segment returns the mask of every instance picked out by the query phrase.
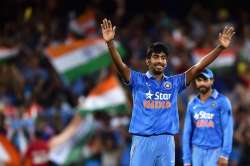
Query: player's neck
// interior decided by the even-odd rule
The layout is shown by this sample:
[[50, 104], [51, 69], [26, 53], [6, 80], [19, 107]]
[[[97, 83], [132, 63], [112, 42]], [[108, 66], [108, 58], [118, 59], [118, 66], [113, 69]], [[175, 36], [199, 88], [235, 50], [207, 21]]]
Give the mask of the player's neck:
[[203, 94], [204, 93], [200, 93], [200, 99], [203, 103], [204, 102], [212, 95], [212, 87], [208, 92]]
[[162, 80], [163, 76], [163, 72], [162, 74], [154, 75], [154, 77], [157, 78], [155, 79], [159, 81]]

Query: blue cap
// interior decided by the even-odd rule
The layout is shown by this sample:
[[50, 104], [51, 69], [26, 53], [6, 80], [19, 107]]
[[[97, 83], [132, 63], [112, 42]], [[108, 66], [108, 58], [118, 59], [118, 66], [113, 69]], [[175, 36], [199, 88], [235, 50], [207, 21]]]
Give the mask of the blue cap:
[[200, 74], [204, 76], [208, 79], [213, 79], [214, 77], [213, 73], [210, 69], [206, 68], [200, 73]]

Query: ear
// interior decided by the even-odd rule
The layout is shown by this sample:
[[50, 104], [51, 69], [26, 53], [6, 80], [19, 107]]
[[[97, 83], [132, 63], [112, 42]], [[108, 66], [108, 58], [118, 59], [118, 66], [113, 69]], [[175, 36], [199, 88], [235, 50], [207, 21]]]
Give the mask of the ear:
[[148, 59], [147, 57], [145, 61], [147, 66], [149, 66], [150, 63], [149, 60], [150, 62], [149, 58]]
[[169, 66], [168, 65], [168, 59], [166, 59], [166, 62], [165, 67]]
[[214, 79], [211, 79], [211, 85], [215, 84], [214, 83]]

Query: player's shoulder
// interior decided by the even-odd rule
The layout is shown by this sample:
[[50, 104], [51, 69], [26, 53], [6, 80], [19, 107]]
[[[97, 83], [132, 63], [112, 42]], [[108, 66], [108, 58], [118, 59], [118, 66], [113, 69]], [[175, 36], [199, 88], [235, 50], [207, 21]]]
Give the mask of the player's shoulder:
[[138, 74], [144, 74], [141, 72], [137, 71], [133, 69], [131, 69], [131, 73]]
[[168, 77], [171, 78], [177, 78], [185, 75], [185, 71], [184, 73], [174, 74]]
[[188, 105], [189, 106], [190, 106], [194, 105], [197, 98], [197, 95], [193, 95], [189, 98]]
[[222, 101], [220, 102], [230, 104], [231, 103], [229, 98], [225, 95], [223, 93], [219, 93], [218, 91], [218, 95], [217, 100]]
[[131, 75], [135, 77], [142, 78], [142, 77], [146, 77], [146, 73], [144, 73], [134, 70], [131, 69]]
[[182, 79], [184, 82], [185, 78], [184, 80], [185, 76], [185, 73], [181, 73], [179, 74], [175, 74], [168, 77], [167, 76], [167, 80], [171, 82], [176, 83], [180, 82]]
[[228, 97], [222, 93], [215, 89], [213, 89], [213, 96], [214, 94], [216, 98], [219, 99], [224, 100], [228, 99]]
[[222, 108], [219, 110], [231, 110], [232, 112], [232, 105], [230, 99], [225, 95], [221, 93], [220, 93], [217, 99], [217, 103], [218, 103], [220, 108]]

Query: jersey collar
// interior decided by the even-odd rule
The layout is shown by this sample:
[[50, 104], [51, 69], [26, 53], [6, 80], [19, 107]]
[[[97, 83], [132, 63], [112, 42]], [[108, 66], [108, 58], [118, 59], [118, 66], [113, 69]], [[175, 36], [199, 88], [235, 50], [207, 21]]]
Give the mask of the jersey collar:
[[212, 96], [215, 100], [217, 98], [219, 94], [217, 90], [215, 89], [213, 89], [213, 91], [211, 95], [211, 98]]
[[[148, 78], [152, 78], [153, 77], [154, 79], [154, 76], [148, 71], [147, 70], [146, 75]], [[164, 74], [163, 73], [163, 78], [166, 79], [168, 77]]]

